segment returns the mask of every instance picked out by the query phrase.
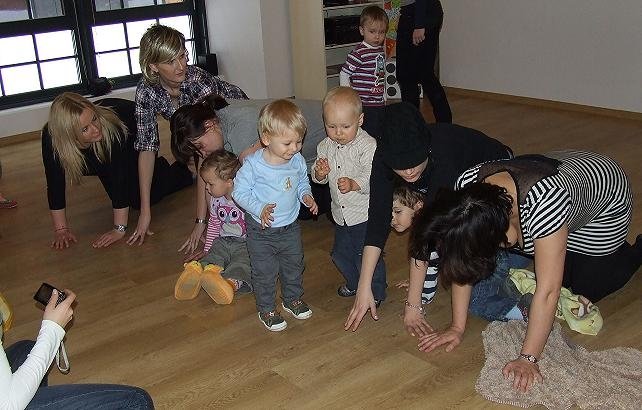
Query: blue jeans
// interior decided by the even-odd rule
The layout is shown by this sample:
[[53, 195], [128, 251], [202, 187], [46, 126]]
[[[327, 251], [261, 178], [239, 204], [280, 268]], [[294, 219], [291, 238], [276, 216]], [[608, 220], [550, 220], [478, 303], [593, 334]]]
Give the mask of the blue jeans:
[[[47, 376], [45, 376], [35, 395], [28, 405], [26, 409], [79, 409], [99, 409], [103, 410], [120, 409], [154, 409], [153, 401], [147, 392], [141, 388], [123, 385], [103, 384], [87, 384], [47, 386]], [[15, 343], [6, 349], [6, 355], [13, 373], [24, 363], [35, 342], [26, 340]]]
[[[362, 256], [367, 226], [367, 222], [363, 223], [351, 226], [335, 224], [335, 239], [331, 255], [334, 263], [346, 280], [346, 286], [351, 290], [357, 290], [360, 273]], [[386, 271], [384, 262], [382, 257], [380, 257], [375, 268], [372, 280], [372, 292], [375, 300], [382, 301], [386, 299]]]
[[510, 251], [502, 250], [497, 254], [497, 263], [495, 271], [487, 278], [476, 283], [473, 287], [469, 307], [469, 312], [490, 321], [506, 321], [506, 315], [511, 309], [517, 305], [521, 295], [517, 294], [507, 294], [499, 291], [509, 279], [509, 268], [525, 268], [531, 263], [532, 259]]

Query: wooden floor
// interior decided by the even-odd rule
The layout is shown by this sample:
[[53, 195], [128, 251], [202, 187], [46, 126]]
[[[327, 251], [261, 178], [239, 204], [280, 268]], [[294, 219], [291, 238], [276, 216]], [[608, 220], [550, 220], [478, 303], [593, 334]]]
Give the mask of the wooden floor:
[[[68, 198], [68, 219], [80, 243], [60, 253], [47, 247], [52, 237], [38, 140], [0, 147], [4, 175], [0, 181], [0, 192], [19, 201], [17, 210], [0, 210], [0, 288], [16, 310], [15, 327], [6, 336], [6, 345], [23, 338], [35, 338], [42, 314], [31, 298], [42, 281], [76, 290], [78, 303], [66, 343], [73, 370], [66, 377], [53, 370], [50, 379], [53, 384], [98, 382], [134, 384], [148, 389], [160, 409], [247, 408], [498, 408], [475, 393], [474, 385], [484, 360], [480, 333], [488, 322], [472, 317], [462, 344], [455, 352], [425, 354], [416, 350], [416, 340], [403, 332], [400, 316], [405, 292], [390, 286], [388, 299], [382, 304], [378, 323], [367, 318], [356, 333], [344, 332], [342, 326], [352, 301], [335, 295], [341, 279], [329, 256], [333, 236], [331, 224], [325, 219], [302, 222], [305, 253], [305, 299], [315, 312], [309, 321], [290, 320], [287, 331], [270, 334], [258, 321], [252, 296], [239, 297], [231, 306], [217, 306], [202, 292], [195, 301], [180, 302], [173, 299], [173, 286], [181, 267], [181, 256], [175, 251], [192, 227], [194, 190], [189, 188], [154, 206], [152, 228], [157, 233], [139, 248], [119, 243], [105, 250], [94, 250], [89, 244], [112, 224], [110, 203], [96, 178], [86, 178], [81, 189], [71, 189]], [[618, 160], [631, 177], [635, 206], [629, 241], [642, 231], [642, 122], [459, 96], [450, 96], [456, 122], [482, 130], [514, 148], [516, 153], [536, 153], [558, 148], [579, 148], [601, 152]], [[642, 350], [642, 274], [638, 273], [624, 289], [598, 303], [604, 317], [604, 330], [596, 337], [571, 334], [573, 340], [592, 350], [626, 345]], [[408, 269], [405, 259], [407, 236], [392, 235], [385, 251], [390, 285], [406, 277]], [[441, 328], [450, 323], [449, 293], [441, 290], [428, 312], [429, 323]], [[135, 226], [137, 214], [132, 214], [129, 224]]]

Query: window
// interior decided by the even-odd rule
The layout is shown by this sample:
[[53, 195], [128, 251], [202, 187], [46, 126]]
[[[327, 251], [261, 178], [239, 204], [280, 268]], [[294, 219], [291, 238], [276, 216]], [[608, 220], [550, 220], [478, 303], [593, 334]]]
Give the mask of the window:
[[175, 28], [184, 34], [190, 62], [202, 61], [208, 51], [204, 0], [2, 0], [0, 4], [0, 60], [0, 109], [50, 100], [63, 91], [86, 93], [90, 81], [99, 77], [111, 78], [115, 89], [135, 85], [141, 76], [138, 61], [140, 40], [148, 26], [159, 23]]

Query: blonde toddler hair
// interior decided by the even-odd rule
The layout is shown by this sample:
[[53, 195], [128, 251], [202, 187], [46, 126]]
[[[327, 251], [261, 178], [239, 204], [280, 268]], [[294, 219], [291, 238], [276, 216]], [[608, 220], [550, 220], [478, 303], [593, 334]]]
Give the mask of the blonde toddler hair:
[[322, 105], [324, 113], [327, 105], [330, 104], [339, 104], [343, 103], [352, 107], [356, 116], [361, 114], [363, 109], [361, 100], [357, 92], [352, 88], [344, 86], [339, 86], [329, 90], [323, 100]]
[[291, 101], [286, 99], [282, 99], [271, 102], [262, 108], [259, 115], [259, 134], [270, 136], [281, 135], [286, 130], [292, 130], [297, 133], [300, 137], [304, 136], [307, 130], [307, 123], [301, 111], [297, 105]]

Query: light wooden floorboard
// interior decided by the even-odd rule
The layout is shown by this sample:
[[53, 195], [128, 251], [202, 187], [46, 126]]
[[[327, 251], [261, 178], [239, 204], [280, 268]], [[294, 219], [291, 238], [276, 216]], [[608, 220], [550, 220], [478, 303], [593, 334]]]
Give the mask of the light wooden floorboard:
[[[404, 333], [400, 316], [405, 293], [391, 285], [407, 276], [406, 235], [392, 234], [386, 248], [390, 295], [381, 308], [378, 323], [367, 317], [356, 334], [343, 331], [342, 325], [353, 300], [337, 297], [336, 288], [342, 281], [329, 256], [333, 238], [332, 226], [327, 219], [302, 222], [306, 260], [305, 299], [315, 312], [309, 321], [288, 320], [289, 326], [285, 333], [268, 333], [257, 320], [253, 296], [241, 296], [230, 306], [217, 306], [202, 292], [195, 301], [180, 302], [173, 299], [173, 286], [181, 267], [181, 257], [176, 250], [189, 231], [193, 217], [194, 188], [187, 189], [154, 206], [152, 227], [156, 234], [140, 247], [130, 247], [121, 242], [105, 250], [94, 250], [90, 243], [112, 224], [110, 204], [97, 178], [85, 178], [82, 187], [68, 190], [68, 219], [80, 242], [62, 253], [48, 248], [52, 235], [38, 140], [0, 147], [4, 175], [0, 182], [0, 192], [20, 201], [17, 209], [0, 211], [0, 288], [16, 310], [15, 326], [6, 336], [6, 345], [18, 340], [35, 337], [42, 314], [31, 298], [42, 280], [77, 291], [78, 304], [66, 343], [73, 369], [66, 377], [53, 370], [50, 379], [53, 384], [91, 382], [124, 383], [146, 387], [160, 409], [190, 408], [504, 408], [480, 397], [473, 388], [484, 360], [480, 333], [488, 323], [471, 317], [463, 343], [454, 353], [437, 352], [427, 355], [417, 351], [416, 340]], [[458, 95], [450, 98], [456, 122], [481, 130], [511, 146], [517, 154], [576, 147], [608, 154], [621, 163], [631, 178], [635, 205], [629, 241], [642, 231], [642, 122]], [[639, 271], [627, 287], [598, 303], [604, 317], [604, 328], [596, 338], [572, 333], [563, 325], [574, 341], [594, 350], [626, 345], [642, 350], [642, 276]], [[450, 316], [450, 295], [442, 289], [429, 309], [429, 321], [438, 328], [448, 325]], [[132, 211], [129, 224], [134, 227], [138, 213]], [[162, 152], [168, 155], [169, 147], [165, 136]]]

